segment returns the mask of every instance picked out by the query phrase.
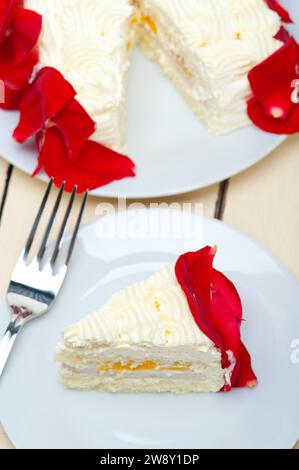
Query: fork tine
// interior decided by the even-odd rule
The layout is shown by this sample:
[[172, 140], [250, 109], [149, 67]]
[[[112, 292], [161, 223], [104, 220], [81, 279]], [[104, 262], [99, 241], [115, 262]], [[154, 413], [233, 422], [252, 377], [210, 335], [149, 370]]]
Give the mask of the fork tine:
[[76, 240], [80, 226], [82, 218], [86, 204], [89, 191], [86, 191], [84, 195], [79, 214], [77, 220], [74, 230], [69, 247], [68, 252], [65, 263], [66, 267], [68, 265], [73, 251]]
[[24, 249], [23, 256], [24, 261], [26, 261], [33, 243], [34, 238], [41, 218], [48, 199], [53, 183], [53, 178], [51, 178], [49, 182], [45, 193], [39, 209], [34, 222], [28, 238]]
[[64, 189], [66, 183], [64, 182], [63, 182], [60, 188], [54, 207], [51, 214], [50, 219], [46, 228], [44, 236], [39, 250], [37, 256], [38, 263], [40, 264], [44, 255], [48, 239], [55, 219], [61, 200]]
[[60, 250], [63, 240], [64, 235], [68, 221], [73, 205], [75, 197], [77, 190], [77, 186], [75, 185], [71, 194], [67, 208], [65, 214], [57, 239], [56, 243], [50, 263], [53, 270], [56, 261], [59, 254]]

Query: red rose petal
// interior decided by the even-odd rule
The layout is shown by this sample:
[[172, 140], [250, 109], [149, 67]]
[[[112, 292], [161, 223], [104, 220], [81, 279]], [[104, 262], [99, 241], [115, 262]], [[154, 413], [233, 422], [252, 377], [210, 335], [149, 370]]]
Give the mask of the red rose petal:
[[289, 135], [299, 132], [299, 105], [293, 105], [290, 109], [287, 119], [283, 120], [273, 117], [269, 115], [265, 112], [264, 108], [260, 102], [256, 98], [252, 98], [247, 105], [247, 112], [249, 117], [256, 126], [265, 131], [276, 134]]
[[214, 250], [210, 246], [196, 252], [189, 252], [179, 257], [176, 263], [175, 268], [176, 277], [184, 292], [187, 298], [188, 304], [196, 323], [203, 333], [211, 339], [219, 348], [224, 349], [223, 340], [215, 328], [211, 321], [210, 311], [211, 303], [211, 287], [212, 273], [213, 269], [212, 265], [215, 254]]
[[249, 81], [253, 92], [255, 96], [265, 107], [269, 115], [271, 111], [271, 107], [277, 106], [282, 108], [287, 115], [291, 104], [290, 100], [291, 92], [291, 84], [296, 75], [296, 66], [298, 54], [298, 47], [294, 39], [292, 38], [277, 51], [250, 71], [248, 75]]
[[20, 2], [10, 2], [6, 1], [1, 3], [0, 8], [0, 36], [3, 35], [0, 45], [0, 77], [5, 85], [5, 103], [0, 104], [0, 107], [4, 109], [17, 109], [23, 96], [22, 90], [26, 87], [31, 76], [33, 68], [38, 60], [38, 54], [35, 47], [41, 30], [41, 16], [34, 12], [17, 7]]
[[284, 43], [288, 42], [291, 37], [289, 32], [282, 26], [281, 27], [277, 33], [274, 37], [274, 38], [283, 42]]
[[253, 386], [257, 379], [252, 370], [250, 357], [240, 339], [240, 325], [242, 317], [242, 305], [236, 289], [232, 282], [212, 266], [215, 250], [209, 246], [197, 252], [184, 254], [178, 260], [175, 267], [176, 277], [186, 296], [192, 314], [197, 325], [204, 334], [209, 337], [222, 352], [222, 367], [229, 367], [228, 352], [231, 351], [234, 355], [236, 362], [231, 379], [231, 386], [225, 385], [223, 390], [227, 391], [233, 386]]
[[95, 124], [83, 107], [74, 99], [60, 112], [53, 118], [51, 120], [51, 124], [55, 124], [63, 135], [64, 141], [67, 147], [69, 159], [74, 162], [77, 159], [84, 144], [95, 131]]
[[51, 127], [45, 131], [43, 145], [39, 157], [39, 167], [43, 167], [48, 176], [54, 178], [54, 183], [59, 187], [63, 181], [66, 181], [66, 191], [71, 191], [76, 184], [78, 187], [78, 192], [82, 192], [87, 190], [91, 190], [114, 181], [125, 177], [134, 176], [134, 164], [129, 158], [121, 155], [99, 144], [90, 140], [86, 142], [81, 151], [80, 156], [75, 162], [70, 162], [68, 155], [68, 151], [65, 145], [63, 137], [59, 130], [55, 127]]
[[242, 306], [240, 298], [236, 289], [232, 282], [217, 270], [213, 269], [211, 282], [212, 288], [212, 301], [210, 315], [214, 328], [221, 334], [224, 351], [231, 350], [236, 358], [239, 352], [240, 338], [240, 326], [242, 318]]
[[240, 326], [242, 318], [242, 304], [238, 293], [233, 283], [225, 276], [220, 272], [214, 269], [212, 277], [212, 320], [217, 331], [221, 331], [224, 347], [226, 351], [232, 351], [236, 360], [236, 364], [231, 377], [231, 387], [243, 387], [245, 386], [252, 387], [257, 384], [257, 379], [252, 369], [250, 355], [241, 341], [240, 330]]
[[6, 85], [12, 89], [21, 90], [25, 88], [28, 84], [28, 82], [31, 77], [33, 68], [37, 64], [38, 60], [38, 52], [35, 48], [23, 61], [14, 67], [7, 73], [5, 75], [4, 81]]
[[5, 102], [4, 103], [0, 103], [0, 109], [9, 110], [15, 110], [19, 108], [19, 105], [23, 95], [23, 91], [17, 91], [5, 86], [5, 90], [4, 95]]
[[271, 9], [274, 11], [281, 17], [282, 21], [286, 22], [287, 23], [291, 23], [293, 22], [288, 11], [282, 7], [278, 0], [265, 0], [270, 9]]
[[12, 21], [10, 34], [6, 37], [0, 45], [0, 77], [11, 69], [26, 59], [35, 46], [41, 31], [42, 23], [42, 19], [40, 15], [32, 11], [21, 8], [18, 8]]
[[257, 385], [258, 381], [256, 376], [253, 371], [251, 363], [251, 358], [247, 350], [242, 342], [240, 342], [239, 353], [236, 365], [234, 369], [231, 377], [231, 381], [232, 387], [247, 387], [251, 388]]
[[23, 61], [33, 49], [37, 44], [41, 32], [42, 26], [42, 16], [34, 11], [29, 10], [22, 8], [18, 8], [17, 10], [11, 26], [12, 30], [11, 38], [13, 37], [15, 64], [17, 64]]
[[294, 80], [298, 77], [298, 63], [299, 49], [297, 44], [293, 38], [290, 38], [280, 49], [250, 71], [248, 76], [252, 91], [254, 96], [247, 102], [247, 113], [252, 122], [260, 128], [268, 132], [272, 132], [278, 134], [291, 134], [299, 131], [298, 117], [299, 105], [292, 102], [291, 98]]
[[27, 85], [28, 81], [32, 74], [32, 70], [38, 59], [37, 51], [33, 50], [28, 56], [25, 60], [12, 69], [8, 73], [3, 81], [5, 85], [5, 103], [0, 104], [0, 108], [7, 109], [19, 109], [20, 103], [22, 99], [24, 89]]
[[20, 104], [20, 121], [13, 135], [14, 139], [20, 143], [22, 143], [35, 134], [45, 126], [46, 122], [64, 108], [74, 97], [76, 93], [73, 87], [64, 78], [60, 72], [53, 68], [49, 67], [45, 67], [40, 70], [32, 84], [26, 89], [22, 100]]
[[9, 27], [14, 16], [19, 2], [19, 0], [1, 0], [0, 5], [0, 43], [5, 36], [7, 32], [8, 27]]

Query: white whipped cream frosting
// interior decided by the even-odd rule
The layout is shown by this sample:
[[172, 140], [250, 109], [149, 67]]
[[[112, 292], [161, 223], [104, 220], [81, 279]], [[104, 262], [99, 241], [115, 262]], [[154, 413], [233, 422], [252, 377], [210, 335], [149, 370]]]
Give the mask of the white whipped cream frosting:
[[52, 66], [58, 69], [73, 86], [78, 93], [76, 98], [85, 108], [97, 124], [97, 130], [93, 138], [117, 150], [123, 150], [124, 140], [124, 106], [126, 75], [129, 65], [128, 56], [129, 52], [128, 45], [129, 38], [132, 33], [129, 29], [130, 19], [133, 10], [128, 0], [25, 0], [25, 6], [43, 15], [43, 26], [39, 44], [40, 60], [40, 67], [47, 66]]
[[233, 40], [242, 38], [243, 33], [252, 32], [264, 32], [265, 34], [274, 36], [280, 27], [280, 19], [276, 13], [269, 8], [264, 0], [139, 0], [138, 2], [143, 10], [151, 11], [159, 19], [163, 19], [166, 15], [177, 28], [175, 33], [180, 32], [181, 38], [191, 46], [197, 47], [204, 46], [223, 40]]
[[68, 347], [85, 345], [91, 343], [120, 346], [125, 345], [135, 345], [148, 344], [152, 346], [173, 347], [195, 345], [204, 351], [214, 347], [213, 343], [197, 326], [190, 311], [185, 295], [177, 281], [173, 266], [169, 266], [155, 273], [147, 280], [133, 284], [113, 295], [103, 307], [89, 315], [83, 320], [64, 330], [62, 337], [63, 341]]

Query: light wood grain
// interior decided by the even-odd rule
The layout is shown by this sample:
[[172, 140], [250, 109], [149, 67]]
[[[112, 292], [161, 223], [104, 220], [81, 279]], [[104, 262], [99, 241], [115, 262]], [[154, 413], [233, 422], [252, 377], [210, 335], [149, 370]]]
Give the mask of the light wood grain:
[[[45, 183], [33, 178], [14, 168], [10, 182], [2, 218], [2, 223], [0, 227], [0, 251], [1, 255], [0, 272], [0, 302], [4, 299], [10, 275], [28, 234], [45, 190]], [[218, 190], [218, 184], [211, 187], [185, 195], [179, 198], [173, 197], [150, 202], [165, 202], [169, 203], [176, 202], [199, 202], [203, 204], [204, 212], [206, 216], [213, 217]], [[99, 214], [98, 205], [102, 202], [109, 202], [115, 205], [117, 203], [113, 200], [105, 200], [100, 198], [90, 197], [87, 206], [84, 217], [84, 223], [97, 218], [97, 214]], [[13, 446], [9, 441], [0, 425], [0, 447], [9, 448]], [[51, 195], [48, 210], [45, 212], [48, 214], [57, 193], [56, 188]], [[5, 174], [5, 163], [0, 159], [0, 171], [3, 166], [3, 174]], [[66, 206], [68, 198], [66, 195], [63, 200], [62, 206]], [[80, 204], [80, 197], [75, 206], [75, 213]], [[46, 221], [46, 216], [43, 220], [42, 227], [44, 230]], [[70, 226], [74, 225], [75, 217], [71, 221]], [[58, 226], [55, 226], [54, 235], [57, 230]], [[128, 204], [135, 201], [127, 201]], [[149, 201], [144, 203], [148, 205]], [[43, 229], [40, 233], [42, 236]]]
[[236, 227], [257, 240], [282, 262], [295, 276], [299, 281], [299, 158], [299, 134], [288, 139], [268, 157], [246, 171], [231, 179], [229, 184], [224, 215], [224, 221]]
[[7, 172], [9, 167], [9, 165], [5, 160], [0, 157], [0, 206], [1, 208], [2, 198], [3, 194], [6, 183]]
[[7, 436], [3, 428], [0, 423], [0, 449], [13, 449], [14, 447], [13, 445]]

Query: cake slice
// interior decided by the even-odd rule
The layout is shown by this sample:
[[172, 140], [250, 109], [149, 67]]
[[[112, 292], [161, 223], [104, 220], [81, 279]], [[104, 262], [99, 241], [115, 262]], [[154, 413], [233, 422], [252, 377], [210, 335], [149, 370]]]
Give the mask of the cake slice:
[[93, 139], [119, 152], [123, 152], [125, 141], [124, 132], [125, 126], [124, 105], [126, 89], [127, 72], [129, 67], [129, 57], [134, 33], [131, 27], [130, 20], [133, 8], [129, 0], [25, 0], [25, 7], [34, 10], [43, 15], [43, 25], [39, 43], [40, 67], [51, 66], [59, 70], [63, 75], [73, 86], [78, 93], [76, 97], [98, 126]]
[[257, 382], [250, 365], [250, 357], [240, 339], [240, 326], [242, 311], [240, 300], [232, 283], [211, 267], [215, 250], [207, 247], [199, 251], [181, 256], [176, 264], [164, 268], [143, 282], [136, 283], [113, 295], [107, 303], [81, 321], [65, 329], [56, 352], [56, 359], [61, 362], [61, 376], [66, 387], [84, 389], [94, 388], [116, 392], [215, 392], [229, 389], [233, 386], [252, 386]]
[[140, 43], [147, 54], [161, 65], [163, 70], [173, 81], [203, 123], [215, 134], [223, 134], [250, 123], [246, 111], [246, 102], [250, 94], [250, 89], [247, 74], [255, 66], [281, 47], [282, 42], [274, 38], [281, 25], [280, 17], [268, 7], [265, 0], [133, 0], [138, 10], [132, 21], [136, 26]]

